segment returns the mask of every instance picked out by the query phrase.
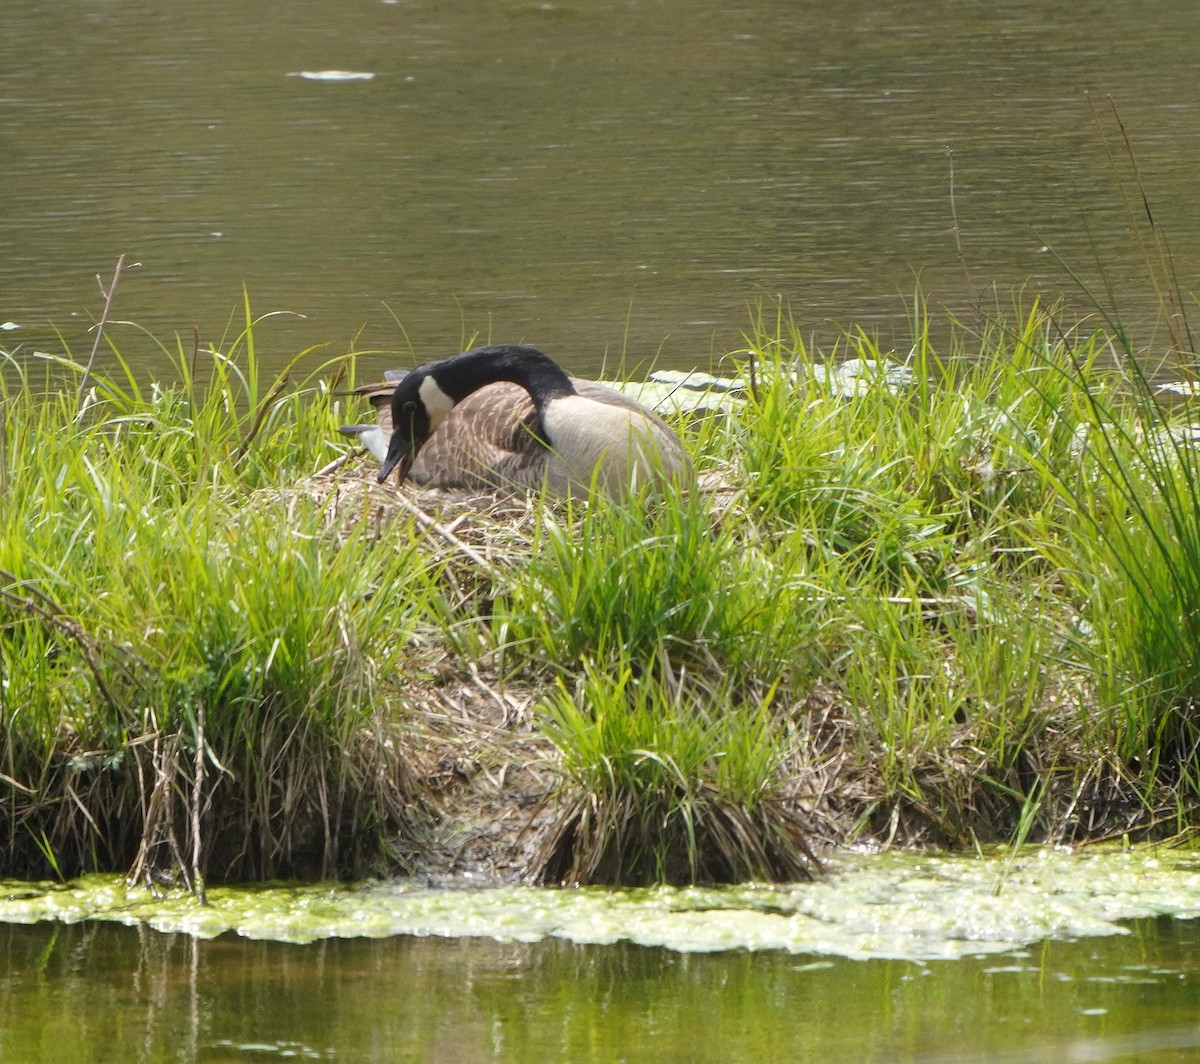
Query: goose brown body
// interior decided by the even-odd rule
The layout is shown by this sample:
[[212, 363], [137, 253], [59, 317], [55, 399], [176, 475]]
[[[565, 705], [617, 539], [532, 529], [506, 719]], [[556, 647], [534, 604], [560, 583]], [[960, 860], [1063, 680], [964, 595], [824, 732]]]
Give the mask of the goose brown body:
[[[379, 414], [380, 436], [390, 444], [381, 479], [390, 472], [389, 460], [419, 484], [444, 488], [501, 489], [546, 487], [559, 495], [591, 488], [593, 482], [608, 493], [621, 496], [637, 483], [678, 478], [690, 473], [690, 465], [679, 438], [660, 418], [628, 396], [598, 383], [569, 377], [537, 349], [499, 345], [479, 349], [405, 373], [389, 370], [384, 383], [358, 390], [372, 401]], [[348, 426], [345, 431], [366, 430], [364, 426]], [[393, 436], [398, 423], [402, 434]]]

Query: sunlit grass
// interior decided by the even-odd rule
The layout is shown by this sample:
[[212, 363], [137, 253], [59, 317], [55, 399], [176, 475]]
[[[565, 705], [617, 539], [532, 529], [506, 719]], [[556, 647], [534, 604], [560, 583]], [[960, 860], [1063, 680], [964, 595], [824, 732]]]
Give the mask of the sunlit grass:
[[652, 491], [627, 501], [533, 499], [507, 529], [476, 506], [456, 535], [414, 506], [364, 501], [359, 522], [326, 505], [340, 481], [314, 475], [345, 452], [339, 360], [305, 369], [317, 352], [302, 352], [276, 377], [262, 373], [251, 311], [221, 350], [159, 346], [165, 385], [143, 380], [117, 351], [78, 398], [82, 368], [68, 357], [8, 357], [0, 381], [0, 844], [12, 867], [39, 873], [110, 867], [238, 878], [387, 868], [401, 849], [420, 867], [427, 807], [411, 742], [413, 697], [437, 662], [438, 684], [508, 684], [543, 692], [533, 734], [546, 755], [555, 819], [529, 875], [556, 882], [786, 878], [815, 868], [809, 848], [855, 836], [968, 845], [1012, 837], [1070, 840], [1111, 830], [1186, 824], [1200, 795], [1195, 704], [1200, 692], [1200, 514], [1194, 397], [1164, 399], [1126, 343], [1035, 306], [997, 315], [982, 331], [954, 327], [947, 351], [935, 351], [924, 306], [915, 302], [910, 349], [888, 353], [858, 333], [827, 352], [809, 351], [786, 311], [760, 312], [726, 367], [746, 384], [733, 413], [679, 424], [706, 490]]
[[703, 494], [678, 495], [672, 492], [664, 498], [643, 499], [627, 506], [600, 498], [583, 507], [544, 513], [531, 557], [509, 586], [509, 593], [495, 604], [493, 620], [502, 616], [505, 639], [521, 645], [526, 654], [571, 671], [577, 661], [653, 661], [661, 650], [671, 661], [763, 680], [802, 664], [786, 652], [815, 641], [818, 611], [803, 585], [794, 581], [789, 546], [752, 545], [731, 528], [714, 528]]
[[[721, 680], [724, 706], [738, 689], [773, 687], [776, 728], [802, 709], [816, 681], [839, 692], [858, 783], [870, 798], [859, 826], [906, 823], [907, 835], [966, 845], [1038, 830], [1057, 839], [1086, 835], [1069, 817], [1086, 791], [1092, 823], [1139, 808], [1179, 816], [1196, 801], [1195, 749], [1182, 746], [1190, 695], [1168, 678], [1195, 674], [1195, 665], [1168, 645], [1188, 643], [1187, 626], [1173, 626], [1185, 588], [1159, 594], [1145, 569], [1185, 567], [1164, 554], [1161, 531], [1141, 545], [1131, 517], [1163, 509], [1177, 527], [1165, 539], [1184, 542], [1194, 486], [1178, 480], [1191, 466], [1163, 425], [1187, 422], [1187, 412], [1133, 402], [1140, 384], [1124, 353], [1097, 331], [1067, 329], [1038, 306], [994, 321], [980, 336], [958, 331], [945, 358], [933, 350], [918, 302], [911, 350], [887, 354], [859, 335], [831, 356], [810, 354], [787, 315], [759, 316], [734, 364], [749, 385], [739, 414], [700, 425], [693, 438], [697, 468], [722, 471], [734, 496], [715, 514], [703, 494], [658, 505], [546, 512], [530, 555], [513, 574], [489, 613], [491, 640], [506, 672], [535, 671], [564, 683], [585, 674], [586, 704], [635, 692], [633, 717], [662, 718], [652, 704], [676, 670]], [[591, 874], [628, 875], [604, 857], [606, 830], [642, 817], [631, 793], [659, 793], [662, 781], [633, 778], [614, 789], [613, 766], [627, 762], [634, 742], [559, 700], [553, 717], [575, 832]], [[863, 362], [852, 386], [837, 392], [829, 383], [848, 355]], [[1088, 441], [1094, 433], [1119, 456], [1107, 462]], [[580, 874], [559, 855], [552, 874]], [[653, 758], [636, 762], [643, 774], [662, 771]], [[1169, 708], [1146, 713], [1151, 691]], [[640, 687], [611, 679], [627, 667]], [[1143, 592], [1130, 594], [1130, 575], [1139, 575]], [[585, 784], [578, 765], [596, 766]]]
[[635, 677], [628, 663], [619, 662], [606, 671], [587, 667], [572, 693], [562, 683], [545, 708], [545, 730], [560, 752], [564, 786], [556, 819], [539, 860], [541, 878], [547, 882], [635, 884], [650, 882], [687, 883], [806, 878], [819, 867], [806, 842], [802, 817], [782, 799], [779, 772], [785, 753], [770, 706], [770, 691], [746, 700], [728, 688], [691, 690], [651, 675]]
[[80, 408], [71, 389], [43, 391], [47, 378], [80, 370], [66, 358], [9, 360], [3, 394], [0, 553], [0, 769], [6, 789], [0, 820], [6, 867], [36, 872], [51, 853], [57, 870], [134, 866], [145, 875], [174, 870], [191, 877], [256, 878], [285, 874], [342, 874], [387, 866], [398, 841], [413, 831], [417, 806], [387, 702], [410, 632], [436, 595], [439, 564], [416, 550], [336, 534], [317, 500], [289, 486], [331, 457], [330, 390], [324, 377], [289, 390], [286, 375], [264, 383], [249, 345], [253, 322], [229, 351], [200, 353], [212, 370], [203, 390], [191, 374], [200, 368], [182, 357], [170, 368], [183, 382], [170, 387], [141, 384], [118, 356], [114, 376], [97, 371]]
[[1078, 482], [1047, 466], [1043, 470], [1047, 480], [1076, 504], [1062, 549], [1062, 572], [1079, 602], [1083, 620], [1074, 643], [1096, 684], [1099, 711], [1112, 720], [1114, 745], [1123, 761], [1137, 766], [1146, 786], [1158, 781], [1197, 790], [1197, 751], [1200, 740], [1194, 709], [1200, 694], [1200, 467], [1195, 448], [1198, 416], [1193, 395], [1165, 398], [1134, 359], [1125, 358], [1120, 390], [1108, 393], [1088, 388], [1077, 370], [1067, 378], [1087, 405], [1088, 419], [1077, 436], [1080, 462], [1092, 479], [1091, 491], [1079, 492]]

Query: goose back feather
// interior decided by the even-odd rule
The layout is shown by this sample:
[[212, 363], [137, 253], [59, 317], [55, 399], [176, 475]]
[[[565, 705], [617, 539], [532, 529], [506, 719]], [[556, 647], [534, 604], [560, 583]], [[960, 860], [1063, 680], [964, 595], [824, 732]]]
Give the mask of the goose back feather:
[[[590, 488], [594, 480], [607, 493], [620, 496], [638, 481], [681, 478], [692, 471], [680, 439], [661, 418], [625, 394], [596, 382], [568, 377], [573, 394], [557, 395], [542, 404], [542, 413], [527, 387], [509, 380], [497, 380], [472, 391], [454, 405], [421, 446], [407, 473], [416, 483], [434, 487], [478, 490], [546, 488], [560, 495]], [[386, 441], [392, 434], [392, 397], [398, 384], [410, 374], [388, 370], [383, 383], [358, 389], [375, 407], [379, 421], [377, 435]], [[356, 435], [367, 445], [370, 426], [347, 426], [342, 430]]]

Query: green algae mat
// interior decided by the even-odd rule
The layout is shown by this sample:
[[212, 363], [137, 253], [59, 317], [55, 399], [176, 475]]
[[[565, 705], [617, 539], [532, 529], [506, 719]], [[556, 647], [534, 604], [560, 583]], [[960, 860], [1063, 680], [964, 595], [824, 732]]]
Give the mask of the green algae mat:
[[112, 876], [94, 876], [64, 885], [0, 882], [0, 922], [105, 920], [209, 938], [231, 931], [248, 938], [303, 943], [331, 937], [467, 936], [526, 942], [556, 937], [583, 944], [607, 945], [622, 941], [684, 952], [748, 949], [865, 958], [928, 960], [1001, 952], [1049, 938], [1071, 938], [1124, 933], [1120, 922], [1164, 915], [1187, 918], [1200, 915], [1200, 861], [1189, 850], [1096, 848], [1080, 855], [1043, 849], [981, 857], [846, 853], [832, 862], [828, 876], [816, 882], [784, 886], [558, 890], [519, 886], [477, 887], [461, 882], [434, 887], [393, 880], [352, 885], [285, 885], [210, 889], [205, 906], [186, 895], [159, 897]]

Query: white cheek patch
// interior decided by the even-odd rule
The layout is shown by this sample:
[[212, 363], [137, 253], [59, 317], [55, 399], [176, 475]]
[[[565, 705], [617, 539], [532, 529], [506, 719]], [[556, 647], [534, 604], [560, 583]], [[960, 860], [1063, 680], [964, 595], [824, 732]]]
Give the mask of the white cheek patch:
[[427, 375], [421, 382], [418, 393], [430, 420], [431, 431], [436, 429], [455, 405], [455, 401], [442, 390], [432, 375]]

